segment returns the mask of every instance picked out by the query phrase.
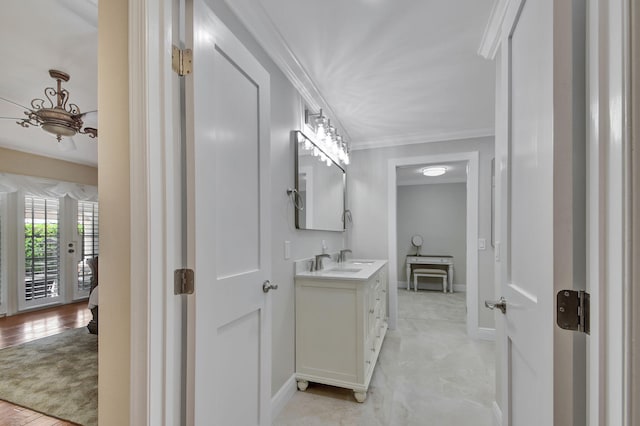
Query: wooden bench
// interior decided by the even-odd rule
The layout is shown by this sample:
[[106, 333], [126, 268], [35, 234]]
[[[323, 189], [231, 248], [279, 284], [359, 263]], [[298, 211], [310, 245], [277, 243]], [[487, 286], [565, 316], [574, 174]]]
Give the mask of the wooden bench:
[[[413, 273], [414, 279], [414, 291], [418, 292], [417, 291], [418, 287], [418, 277], [425, 277], [440, 278], [442, 279], [443, 291], [445, 294], [447, 291], [447, 287], [448, 281], [447, 272], [443, 270], [439, 269], [414, 269]], [[451, 288], [449, 292], [454, 292]]]

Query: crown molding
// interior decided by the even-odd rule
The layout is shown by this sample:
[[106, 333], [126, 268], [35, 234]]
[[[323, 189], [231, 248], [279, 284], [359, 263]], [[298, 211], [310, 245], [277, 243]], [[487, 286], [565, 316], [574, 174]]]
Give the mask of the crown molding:
[[427, 133], [400, 135], [392, 137], [387, 137], [364, 142], [353, 142], [351, 146], [351, 151], [359, 150], [401, 146], [402, 145], [409, 145], [425, 143], [440, 142], [455, 140], [462, 140], [475, 138], [494, 137], [495, 135], [494, 129], [488, 128], [484, 129], [476, 129], [436, 134], [431, 133]]
[[477, 53], [486, 59], [494, 59], [500, 44], [502, 30], [502, 25], [507, 11], [510, 0], [495, 0], [489, 19], [485, 28], [481, 42]]
[[347, 139], [351, 140], [347, 130], [321, 93], [312, 79], [301, 64], [271, 19], [261, 3], [254, 0], [225, 0], [225, 2], [260, 45], [298, 91], [309, 107], [317, 112], [321, 107], [327, 116], [337, 123], [341, 132]]

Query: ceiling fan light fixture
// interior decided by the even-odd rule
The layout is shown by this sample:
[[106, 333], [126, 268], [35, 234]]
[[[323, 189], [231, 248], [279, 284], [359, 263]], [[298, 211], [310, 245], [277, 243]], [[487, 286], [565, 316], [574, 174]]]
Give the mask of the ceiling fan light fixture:
[[49, 87], [44, 90], [46, 100], [41, 98], [36, 98], [31, 101], [31, 105], [32, 109], [24, 112], [27, 117], [17, 121], [17, 124], [23, 127], [29, 127], [31, 126], [40, 127], [47, 132], [55, 135], [56, 139], [60, 142], [63, 137], [72, 137], [78, 133], [87, 135], [92, 138], [96, 138], [98, 132], [96, 128], [83, 128], [83, 115], [77, 105], [68, 102], [70, 95], [67, 89], [62, 89], [62, 82], [66, 82], [70, 80], [70, 75], [64, 72], [57, 70], [49, 70], [49, 74], [57, 83], [56, 88]]
[[48, 122], [44, 122], [40, 125], [42, 129], [57, 136], [66, 137], [72, 137], [77, 133], [74, 129], [69, 127], [63, 123]]
[[433, 177], [440, 176], [445, 174], [447, 170], [447, 168], [443, 166], [435, 166], [431, 167], [427, 167], [421, 170], [424, 176]]

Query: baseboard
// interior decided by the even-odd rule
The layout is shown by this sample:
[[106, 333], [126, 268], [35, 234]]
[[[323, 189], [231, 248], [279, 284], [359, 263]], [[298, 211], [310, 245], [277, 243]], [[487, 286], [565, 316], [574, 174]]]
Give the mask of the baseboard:
[[479, 327], [478, 329], [477, 336], [479, 339], [491, 341], [495, 341], [495, 329], [493, 328], [487, 328]]
[[466, 284], [454, 284], [453, 287], [454, 292], [466, 292]]
[[288, 402], [293, 396], [297, 390], [297, 384], [296, 379], [294, 374], [285, 382], [275, 395], [271, 398], [271, 414], [272, 422], [276, 419]]
[[493, 415], [494, 423], [495, 426], [502, 426], [502, 411], [500, 407], [498, 405], [496, 401], [493, 401], [492, 406]]

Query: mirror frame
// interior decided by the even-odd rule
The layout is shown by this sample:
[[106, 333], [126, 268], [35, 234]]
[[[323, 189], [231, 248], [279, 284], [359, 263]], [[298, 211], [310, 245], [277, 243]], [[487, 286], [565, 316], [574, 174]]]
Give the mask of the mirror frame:
[[[300, 227], [300, 214], [301, 210], [296, 207], [295, 202], [293, 207], [295, 212], [295, 225], [296, 229], [305, 230], [325, 231], [334, 232], [344, 232], [346, 229], [345, 217], [346, 199], [346, 170], [328, 156], [326, 156], [331, 159], [331, 161], [342, 173], [342, 204], [341, 208], [342, 226], [340, 229], [308, 228], [304, 228]], [[299, 170], [299, 136], [307, 140], [314, 145], [317, 149], [326, 154], [321, 148], [316, 145], [312, 139], [299, 130], [295, 130], [291, 132], [291, 136], [294, 146], [294, 164], [295, 186], [296, 192], [300, 191]]]

